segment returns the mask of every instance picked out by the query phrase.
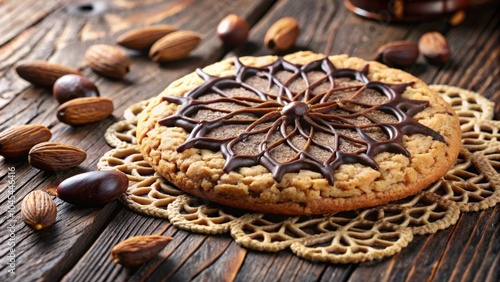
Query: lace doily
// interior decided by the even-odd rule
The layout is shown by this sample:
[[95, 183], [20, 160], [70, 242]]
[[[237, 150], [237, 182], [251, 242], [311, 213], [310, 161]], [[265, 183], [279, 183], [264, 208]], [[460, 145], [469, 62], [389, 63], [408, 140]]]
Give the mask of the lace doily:
[[175, 227], [192, 232], [211, 234], [229, 233], [240, 246], [261, 251], [275, 252], [288, 248], [299, 257], [310, 260], [337, 263], [354, 263], [373, 260], [396, 254], [413, 239], [413, 235], [433, 233], [456, 223], [461, 212], [484, 210], [497, 204], [500, 200], [500, 132], [500, 121], [493, 121], [493, 103], [475, 93], [459, 88], [443, 85], [430, 86], [453, 106], [460, 118], [463, 148], [455, 165], [443, 178], [418, 194], [396, 202], [367, 209], [321, 216], [283, 216], [242, 211], [221, 206], [189, 195], [169, 183], [155, 172], [143, 158], [136, 143], [135, 133], [138, 115], [149, 101], [143, 101], [128, 108], [123, 115], [125, 119], [109, 127], [105, 135], [106, 141], [114, 148], [106, 153], [98, 162], [98, 169], [103, 170], [117, 169], [129, 175], [130, 187], [122, 197], [121, 201], [130, 209], [145, 215], [168, 219]]

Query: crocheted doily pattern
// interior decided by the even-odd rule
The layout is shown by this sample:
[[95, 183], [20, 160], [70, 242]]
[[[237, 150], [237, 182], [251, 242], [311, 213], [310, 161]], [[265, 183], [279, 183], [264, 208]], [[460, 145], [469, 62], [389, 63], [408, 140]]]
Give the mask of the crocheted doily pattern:
[[106, 153], [98, 162], [98, 170], [120, 170], [128, 175], [131, 185], [120, 200], [130, 209], [145, 215], [168, 219], [175, 227], [196, 233], [213, 234], [229, 233], [239, 245], [261, 251], [275, 252], [288, 248], [299, 257], [310, 260], [337, 263], [354, 263], [378, 259], [396, 254], [413, 239], [413, 235], [434, 233], [456, 223], [461, 212], [479, 211], [495, 206], [500, 200], [500, 132], [500, 121], [492, 120], [494, 104], [477, 94], [460, 88], [443, 85], [431, 85], [432, 89], [441, 95], [454, 109], [460, 118], [463, 147], [455, 164], [444, 177], [416, 195], [388, 204], [367, 209], [319, 216], [284, 216], [243, 211], [218, 205], [185, 193], [168, 182], [156, 173], [143, 158], [135, 139], [137, 116], [146, 106], [149, 101], [143, 101], [129, 107], [124, 114], [125, 119], [110, 126], [105, 135], [106, 142], [114, 148]]

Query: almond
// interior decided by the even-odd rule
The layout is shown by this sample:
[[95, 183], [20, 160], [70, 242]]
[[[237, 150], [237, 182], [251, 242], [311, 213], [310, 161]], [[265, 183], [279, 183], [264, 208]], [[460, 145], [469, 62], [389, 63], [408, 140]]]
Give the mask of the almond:
[[109, 45], [103, 44], [96, 44], [98, 45], [93, 45], [88, 48], [85, 54], [85, 58], [88, 63], [94, 72], [107, 77], [116, 79], [120, 79], [124, 77], [129, 71], [130, 67], [130, 63], [129, 59], [122, 50], [117, 47]]
[[276, 22], [270, 27], [266, 33], [264, 41], [264, 45], [268, 48], [272, 50], [286, 50], [292, 47], [299, 35], [300, 31], [298, 22], [294, 18], [286, 17], [281, 19]]
[[146, 27], [134, 29], [120, 36], [116, 41], [116, 43], [124, 47], [131, 49], [138, 50], [142, 50], [146, 49], [150, 47], [157, 41], [161, 38], [170, 33], [176, 31], [176, 28], [169, 25], [155, 25]]
[[78, 98], [70, 100], [59, 106], [57, 110], [57, 118], [62, 122], [71, 125], [80, 125], [87, 124], [101, 120], [111, 115], [114, 109], [113, 103], [110, 99], [99, 97], [86, 97], [82, 98]]
[[422, 35], [419, 41], [418, 46], [421, 53], [430, 61], [440, 63], [444, 63], [448, 61], [451, 55], [451, 51], [449, 46], [444, 36], [438, 32], [429, 32]]
[[191, 51], [197, 47], [202, 38], [200, 34], [190, 31], [175, 31], [163, 37], [153, 44], [151, 48], [149, 53], [149, 57], [154, 61], [159, 62], [165, 62], [177, 60], [188, 56]]
[[73, 145], [55, 142], [43, 142], [34, 146], [29, 152], [28, 161], [32, 166], [41, 170], [50, 171], [55, 171], [67, 169], [75, 167], [82, 163], [86, 158], [87, 155], [85, 151]]
[[171, 237], [155, 235], [151, 235], [147, 236], [137, 236], [131, 237], [121, 242], [114, 247], [111, 252], [111, 258], [113, 262], [121, 264], [127, 267], [133, 267], [144, 263], [150, 260], [166, 247], [166, 246], [173, 238]]
[[32, 147], [37, 144], [43, 142], [50, 140], [52, 135], [49, 129], [42, 125], [19, 125], [8, 129], [0, 133], [0, 155], [2, 155], [6, 158], [15, 158], [19, 157], [26, 156]]
[[45, 61], [28, 61], [26, 62], [22, 62], [16, 65], [15, 69], [19, 76], [29, 82], [36, 85], [43, 86], [52, 86], [58, 78], [68, 74], [75, 74], [82, 75], [78, 70], [62, 65]]
[[54, 224], [57, 216], [57, 209], [56, 205], [54, 201], [48, 194], [40, 190], [36, 190], [29, 193], [23, 200], [21, 204], [21, 214], [24, 222], [31, 228], [38, 231], [48, 227]]

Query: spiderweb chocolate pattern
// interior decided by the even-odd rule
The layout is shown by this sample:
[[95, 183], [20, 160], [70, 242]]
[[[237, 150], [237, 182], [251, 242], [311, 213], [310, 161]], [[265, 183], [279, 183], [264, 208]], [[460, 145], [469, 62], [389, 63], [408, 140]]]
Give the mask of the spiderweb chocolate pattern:
[[[180, 152], [192, 148], [209, 149], [215, 151], [221, 151], [226, 161], [224, 168], [226, 172], [259, 164], [268, 169], [278, 181], [287, 173], [306, 169], [320, 172], [332, 185], [334, 181], [333, 172], [342, 164], [358, 163], [378, 169], [374, 156], [382, 152], [400, 153], [410, 158], [410, 154], [402, 145], [402, 136], [419, 133], [431, 136], [435, 139], [444, 142], [441, 135], [411, 118], [427, 107], [429, 102], [406, 99], [400, 95], [414, 83], [392, 84], [368, 81], [368, 64], [360, 71], [349, 69], [338, 69], [326, 58], [302, 66], [290, 63], [281, 58], [267, 66], [258, 68], [246, 66], [235, 58], [236, 75], [226, 77], [211, 76], [198, 69], [197, 74], [206, 82], [182, 97], [164, 96], [164, 101], [181, 105], [176, 113], [159, 121], [160, 125], [181, 127], [191, 133], [185, 142], [176, 149]], [[264, 86], [253, 85], [250, 81], [256, 77], [265, 81]], [[316, 79], [312, 79], [311, 73], [315, 74]]]

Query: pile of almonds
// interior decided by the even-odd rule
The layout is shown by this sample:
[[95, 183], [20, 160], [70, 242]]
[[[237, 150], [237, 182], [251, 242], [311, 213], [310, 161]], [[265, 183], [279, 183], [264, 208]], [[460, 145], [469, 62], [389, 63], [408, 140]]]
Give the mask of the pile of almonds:
[[394, 67], [402, 67], [409, 66], [415, 63], [421, 53], [429, 62], [439, 64], [446, 63], [450, 58], [451, 54], [451, 50], [444, 36], [438, 32], [429, 32], [424, 34], [423, 34], [419, 40], [418, 44], [411, 41], [401, 41], [391, 42], [383, 45], [378, 48], [375, 59], [387, 65]]
[[[58, 120], [69, 125], [76, 126], [97, 122], [111, 115], [114, 109], [113, 103], [110, 99], [102, 97], [96, 85], [82, 74], [79, 70], [55, 63], [44, 61], [32, 61], [17, 64], [16, 71], [20, 77], [37, 86], [52, 87], [53, 96], [60, 104], [56, 111], [56, 116]], [[52, 133], [46, 126], [34, 124], [14, 126], [0, 133], [0, 154], [6, 158], [26, 158], [33, 167], [47, 171], [55, 171], [71, 169], [81, 164], [88, 157], [85, 151], [73, 145], [57, 142], [51, 142]], [[90, 171], [67, 178], [58, 185], [54, 195], [64, 201], [75, 205], [87, 207], [105, 205], [119, 198], [127, 189], [129, 184], [128, 177], [120, 171]], [[176, 60], [186, 57], [201, 42], [201, 34], [189, 31], [178, 31], [167, 25], [159, 25], [130, 31], [119, 38], [116, 43], [127, 48], [137, 50], [149, 50], [149, 57], [156, 62], [164, 62]], [[173, 238], [153, 235], [133, 237], [117, 245], [112, 251], [112, 257], [115, 262], [130, 267], [144, 263], [161, 251]], [[130, 71], [130, 61], [124, 52], [116, 46], [101, 44], [89, 46], [85, 54], [85, 59], [90, 67], [95, 73], [113, 79], [121, 79]], [[37, 231], [50, 227], [55, 223], [57, 215], [57, 205], [49, 194], [39, 189], [29, 193], [21, 202], [21, 214], [26, 225]]]
[[100, 97], [99, 91], [93, 82], [84, 77], [78, 70], [62, 65], [45, 61], [20, 62], [16, 67], [16, 71], [20, 77], [35, 85], [49, 87], [53, 87], [53, 97], [61, 104], [56, 112], [57, 118], [62, 122], [71, 125], [83, 125], [99, 121], [111, 115], [114, 109], [112, 102], [109, 99]]
[[[180, 30], [168, 25], [156, 25], [135, 29], [134, 29], [124, 34], [117, 39], [116, 43], [126, 48], [141, 51], [147, 51], [149, 48], [149, 57], [156, 62], [168, 62], [178, 60], [187, 57], [199, 44], [202, 38], [201, 34], [192, 31]], [[87, 56], [87, 60], [89, 60], [89, 56]]]

